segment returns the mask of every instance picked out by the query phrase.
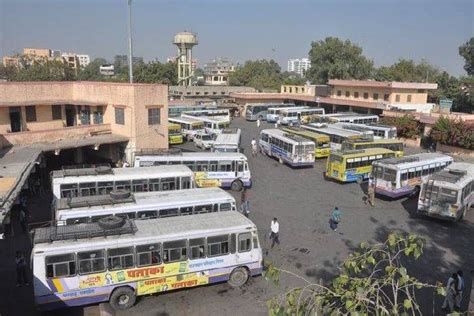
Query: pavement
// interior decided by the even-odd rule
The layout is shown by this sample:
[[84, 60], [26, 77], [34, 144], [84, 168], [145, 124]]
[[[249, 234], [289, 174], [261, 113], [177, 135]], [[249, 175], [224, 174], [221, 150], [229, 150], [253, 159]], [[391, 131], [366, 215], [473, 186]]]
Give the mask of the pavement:
[[[328, 282], [336, 274], [341, 263], [362, 241], [383, 242], [391, 231], [419, 234], [427, 240], [423, 255], [416, 261], [408, 260], [408, 273], [427, 283], [444, 282], [451, 273], [462, 268], [466, 277], [466, 289], [471, 289], [472, 281], [469, 271], [474, 270], [474, 255], [472, 242], [474, 238], [474, 211], [469, 212], [465, 220], [459, 223], [453, 223], [427, 218], [414, 217], [411, 212], [416, 208], [416, 200], [405, 198], [393, 201], [376, 199], [374, 208], [366, 205], [364, 201], [366, 186], [354, 183], [344, 184], [324, 180], [325, 160], [316, 161], [313, 168], [294, 169], [266, 156], [259, 155], [255, 158], [250, 155], [250, 142], [253, 137], [257, 138], [258, 130], [255, 122], [247, 122], [240, 117], [232, 122], [232, 127], [241, 127], [244, 152], [248, 155], [253, 181], [249, 194], [251, 212], [249, 217], [258, 225], [261, 243], [264, 248], [265, 259], [280, 267], [298, 274], [313, 282]], [[115, 315], [161, 315], [267, 315], [266, 301], [292, 287], [303, 285], [297, 278], [283, 275], [278, 286], [260, 277], [253, 278], [242, 289], [234, 289], [224, 283], [142, 297], [137, 300], [137, 304], [127, 312], [119, 312]], [[14, 287], [13, 263], [5, 259], [1, 261], [0, 270], [5, 282], [0, 282], [0, 315], [40, 315], [32, 306], [32, 289]], [[441, 314], [442, 297], [433, 297], [432, 291], [423, 291], [417, 296], [425, 314]], [[270, 229], [270, 220], [276, 216], [280, 224], [280, 246], [270, 249], [267, 237]], [[342, 219], [337, 232], [330, 231], [328, 222], [331, 211], [337, 205], [342, 211]], [[15, 247], [10, 242], [0, 241], [0, 254], [5, 258], [11, 257]], [[81, 307], [56, 311], [53, 315], [83, 315]], [[193, 143], [178, 146], [188, 150], [197, 150]], [[470, 293], [466, 290], [463, 309], [467, 309]], [[420, 150], [407, 148], [407, 153], [414, 153]], [[264, 122], [260, 129], [272, 127]], [[25, 240], [14, 240], [15, 244], [20, 245]], [[240, 200], [239, 194], [233, 193], [236, 199]], [[2, 302], [7, 297], [8, 303]]]

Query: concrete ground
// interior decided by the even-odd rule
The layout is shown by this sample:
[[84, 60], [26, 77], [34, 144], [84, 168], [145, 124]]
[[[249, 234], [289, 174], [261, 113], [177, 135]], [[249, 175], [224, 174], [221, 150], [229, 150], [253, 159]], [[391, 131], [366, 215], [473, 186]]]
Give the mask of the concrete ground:
[[[429, 283], [444, 282], [451, 273], [460, 269], [465, 271], [467, 289], [471, 288], [470, 270], [474, 270], [474, 255], [472, 243], [474, 239], [474, 210], [469, 213], [462, 223], [451, 223], [425, 218], [417, 218], [410, 214], [416, 207], [416, 199], [389, 201], [377, 199], [374, 209], [364, 203], [364, 185], [352, 184], [341, 184], [324, 180], [325, 160], [315, 161], [314, 168], [293, 169], [265, 156], [250, 157], [250, 140], [258, 134], [256, 123], [235, 119], [231, 126], [243, 128], [242, 144], [248, 156], [254, 185], [249, 192], [251, 211], [250, 218], [259, 226], [261, 243], [264, 247], [265, 260], [272, 261], [275, 265], [294, 272], [314, 282], [327, 281], [336, 274], [341, 261], [362, 241], [383, 242], [389, 232], [396, 231], [419, 234], [427, 240], [423, 256], [415, 262], [410, 261], [408, 272]], [[116, 315], [267, 315], [266, 301], [287, 289], [301, 284], [296, 278], [284, 276], [278, 287], [261, 277], [253, 278], [243, 289], [232, 289], [226, 284], [213, 285], [139, 298], [137, 304], [130, 310]], [[33, 309], [31, 288], [14, 288], [13, 259], [9, 259], [0, 266], [3, 280], [0, 284], [0, 314], [5, 315], [40, 315]], [[422, 302], [425, 314], [439, 314], [442, 298], [436, 297], [434, 313], [432, 309], [433, 294], [429, 291], [425, 291], [417, 298]], [[280, 223], [280, 235], [281, 245], [270, 250], [267, 238], [272, 217], [277, 217]], [[331, 231], [328, 226], [328, 220], [334, 205], [342, 209], [342, 221], [337, 232]], [[11, 258], [15, 248], [11, 242], [1, 241], [0, 245], [2, 258]], [[53, 315], [82, 315], [82, 307], [56, 311]], [[21, 236], [14, 240], [15, 245], [22, 245], [25, 241]], [[191, 143], [180, 146], [185, 149], [196, 150]], [[271, 127], [264, 122], [262, 128]], [[416, 152], [407, 148], [408, 153]], [[465, 298], [464, 309], [468, 304]], [[466, 298], [471, 293], [465, 293]]]

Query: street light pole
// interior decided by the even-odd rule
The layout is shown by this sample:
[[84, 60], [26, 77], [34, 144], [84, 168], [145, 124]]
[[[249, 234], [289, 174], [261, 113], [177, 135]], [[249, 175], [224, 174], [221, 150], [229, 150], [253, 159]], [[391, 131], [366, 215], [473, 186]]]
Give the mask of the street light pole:
[[132, 41], [132, 37], [131, 14], [132, 0], [128, 0], [128, 32], [129, 52], [129, 82], [133, 84], [133, 60]]

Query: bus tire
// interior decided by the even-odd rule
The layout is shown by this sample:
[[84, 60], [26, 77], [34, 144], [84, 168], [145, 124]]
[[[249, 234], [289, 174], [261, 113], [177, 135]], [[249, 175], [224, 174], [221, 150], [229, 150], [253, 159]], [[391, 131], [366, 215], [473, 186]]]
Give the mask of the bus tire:
[[132, 288], [128, 287], [120, 287], [116, 289], [115, 289], [111, 295], [109, 301], [110, 305], [116, 310], [126, 310], [130, 308], [134, 305], [136, 300], [136, 296], [134, 291]]
[[238, 180], [236, 180], [232, 182], [231, 186], [231, 190], [236, 191], [241, 191], [243, 187], [243, 185], [242, 181]]
[[240, 287], [242, 286], [248, 281], [249, 277], [249, 273], [247, 269], [243, 267], [238, 267], [233, 270], [230, 275], [228, 282], [232, 287]]
[[121, 217], [113, 216], [106, 216], [108, 217], [104, 217], [98, 220], [98, 224], [101, 228], [106, 229], [114, 229], [119, 228], [123, 226], [125, 222], [125, 218]]

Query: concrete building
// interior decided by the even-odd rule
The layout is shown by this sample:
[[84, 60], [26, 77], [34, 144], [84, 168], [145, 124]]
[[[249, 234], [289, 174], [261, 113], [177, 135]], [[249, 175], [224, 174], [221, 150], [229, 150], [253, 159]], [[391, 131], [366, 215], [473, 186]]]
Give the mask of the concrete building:
[[19, 58], [17, 57], [4, 56], [2, 60], [5, 67], [10, 66], [18, 67], [19, 65]]
[[229, 74], [235, 71], [235, 67], [232, 62], [225, 58], [217, 58], [204, 65], [205, 81], [205, 85], [228, 85]]
[[250, 87], [236, 86], [169, 86], [169, 96], [173, 98], [181, 100], [190, 99], [196, 100], [197, 99], [202, 100], [209, 99], [229, 99], [232, 93], [254, 93], [257, 91], [255, 89]]
[[298, 59], [289, 59], [288, 62], [288, 66], [287, 68], [288, 72], [293, 72], [300, 75], [300, 76], [304, 76], [305, 72], [311, 67], [311, 61], [307, 58], [302, 58]]
[[230, 93], [238, 104], [284, 101], [313, 106], [321, 106], [325, 108], [328, 113], [334, 112], [349, 111], [380, 114], [385, 110], [391, 109], [400, 111], [429, 112], [432, 110], [434, 105], [427, 102], [428, 90], [437, 89], [437, 84], [425, 83], [385, 82], [352, 80], [329, 80], [328, 86], [315, 86], [307, 85], [303, 86], [283, 85], [280, 93]]
[[78, 55], [77, 55], [73, 53], [64, 53], [60, 56], [62, 57], [64, 62], [66, 65], [77, 73], [80, 68], [80, 64], [79, 60]]
[[80, 67], [85, 67], [90, 64], [90, 56], [85, 54], [78, 54], [77, 56], [78, 58]]
[[111, 64], [100, 65], [99, 70], [100, 74], [106, 76], [111, 76], [115, 75], [115, 66]]
[[42, 57], [47, 58], [52, 57], [50, 49], [40, 48], [24, 48], [23, 51], [23, 55], [25, 55], [33, 57]]

